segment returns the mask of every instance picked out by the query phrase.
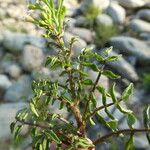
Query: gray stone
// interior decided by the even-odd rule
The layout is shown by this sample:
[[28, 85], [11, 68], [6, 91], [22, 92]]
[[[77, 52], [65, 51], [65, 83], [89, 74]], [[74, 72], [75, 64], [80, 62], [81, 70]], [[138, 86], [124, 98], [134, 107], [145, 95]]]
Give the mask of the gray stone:
[[138, 11], [136, 15], [136, 18], [139, 18], [150, 22], [150, 9], [143, 9], [139, 11]]
[[18, 101], [22, 99], [26, 99], [24, 98], [28, 99], [32, 94], [31, 84], [31, 80], [29, 76], [24, 76], [26, 75], [22, 76], [8, 88], [6, 92], [4, 97], [5, 101], [11, 101], [13, 102]]
[[150, 33], [141, 33], [140, 36], [143, 40], [145, 40], [150, 41]]
[[43, 39], [36, 37], [33, 36], [28, 34], [20, 33], [15, 33], [7, 31], [3, 33], [3, 46], [8, 50], [12, 52], [18, 52], [22, 51], [24, 46], [27, 44], [35, 45], [36, 46], [40, 48], [46, 47], [45, 46], [45, 41]]
[[144, 0], [117, 0], [123, 7], [128, 8], [135, 8], [144, 6], [146, 3]]
[[133, 19], [130, 23], [130, 25], [129, 25], [133, 31], [138, 32], [136, 33], [146, 32], [150, 32], [150, 23], [147, 22], [139, 19]]
[[22, 108], [26, 107], [26, 104], [24, 103], [7, 103], [5, 104], [1, 104], [0, 107], [0, 140], [7, 140], [11, 138], [12, 136], [10, 130], [10, 124], [15, 120], [15, 116], [18, 110], [22, 109]]
[[42, 49], [36, 47], [31, 45], [26, 45], [24, 48], [22, 56], [22, 61], [21, 59], [23, 67], [23, 68], [28, 71], [33, 71], [31, 70], [37, 69], [41, 67], [44, 60], [44, 55]]
[[150, 63], [150, 52], [149, 45], [145, 42], [131, 37], [119, 36], [117, 37], [113, 37], [110, 39], [110, 43], [115, 49], [119, 50], [121, 54], [124, 54], [134, 56], [138, 59], [136, 60], [142, 64], [145, 64]]
[[[81, 50], [87, 46], [86, 42], [80, 38], [76, 38], [78, 39], [78, 41], [74, 43], [72, 50], [72, 53], [73, 57], [76, 57], [80, 54]], [[74, 35], [68, 32], [65, 32], [64, 37], [65, 44], [68, 46], [72, 37], [74, 37]]]
[[17, 78], [21, 75], [21, 67], [19, 65], [15, 64], [10, 64], [12, 65], [9, 65], [7, 69], [6, 70], [6, 71], [11, 77], [16, 79]]
[[[134, 68], [133, 69], [133, 65], [132, 67], [125, 59], [124, 60], [122, 56], [118, 61], [107, 63], [107, 65], [111, 67], [111, 68], [115, 70], [123, 77], [133, 82], [139, 81], [138, 80], [139, 78]], [[112, 55], [116, 55], [116, 53], [114, 52], [112, 52]]]
[[113, 21], [111, 17], [109, 15], [105, 14], [102, 14], [98, 15], [96, 19], [96, 22], [98, 25], [102, 25], [101, 24], [105, 26], [112, 26], [113, 25]]
[[80, 8], [82, 12], [83, 11], [84, 12], [85, 11], [91, 6], [93, 5], [97, 7], [101, 10], [101, 9], [105, 9], [109, 6], [110, 2], [110, 0], [84, 0], [82, 3]]
[[0, 74], [0, 88], [1, 90], [5, 90], [9, 88], [12, 84], [11, 82], [6, 75]]
[[109, 14], [112, 18], [115, 24], [116, 23], [121, 24], [125, 22], [126, 17], [126, 13], [125, 9], [116, 3], [111, 3], [111, 4], [108, 8], [107, 10], [108, 16]]
[[89, 43], [92, 42], [93, 38], [92, 32], [89, 30], [84, 28], [74, 27], [75, 28], [70, 28], [68, 31], [73, 34], [79, 37]]
[[76, 19], [76, 21], [75, 26], [80, 27], [85, 27], [89, 24], [87, 19], [83, 16], [78, 16]]

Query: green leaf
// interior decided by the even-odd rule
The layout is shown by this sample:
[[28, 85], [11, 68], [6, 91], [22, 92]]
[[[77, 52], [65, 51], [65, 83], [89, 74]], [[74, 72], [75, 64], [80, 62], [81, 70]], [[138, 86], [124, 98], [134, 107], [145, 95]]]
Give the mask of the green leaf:
[[108, 70], [104, 70], [102, 74], [112, 79], [116, 79], [120, 78], [120, 76], [113, 73], [112, 71]]
[[93, 71], [98, 72], [99, 70], [96, 64], [94, 64], [90, 62], [82, 62], [80, 63], [84, 66], [90, 67]]
[[132, 94], [133, 94], [133, 90], [134, 88], [133, 83], [130, 83], [129, 85], [124, 91], [121, 98], [122, 99], [125, 101], [127, 101]]
[[104, 61], [109, 62], [113, 62], [118, 60], [122, 55], [117, 55], [115, 56], [111, 56], [109, 57]]
[[97, 60], [97, 61], [102, 62], [104, 62], [105, 59], [100, 55], [96, 53], [94, 53], [94, 55]]
[[88, 79], [85, 79], [83, 82], [83, 84], [88, 85], [92, 85], [93, 84], [92, 80]]
[[39, 117], [39, 115], [37, 111], [34, 103], [30, 102], [30, 108], [33, 113], [38, 117]]
[[[150, 124], [149, 126], [150, 122], [150, 105], [146, 106], [143, 112], [143, 119], [144, 127], [148, 129], [149, 127], [150, 129]], [[148, 133], [147, 132], [146, 136], [149, 143], [150, 146], [150, 134]]]
[[22, 125], [16, 125], [14, 129], [14, 139], [17, 140], [19, 136], [20, 130], [21, 132]]
[[115, 95], [115, 91], [116, 83], [115, 83], [111, 86], [110, 90], [110, 94], [113, 102], [116, 103], [117, 101], [117, 99]]
[[89, 119], [90, 125], [94, 126], [95, 125], [96, 125], [92, 118], [90, 117]]
[[114, 120], [112, 120], [108, 122], [107, 121], [108, 127], [109, 125], [111, 129], [116, 130], [118, 125], [118, 120], [116, 119]]
[[12, 122], [10, 125], [11, 134], [12, 133], [13, 133], [15, 128], [16, 122]]
[[111, 47], [107, 48], [103, 53], [105, 54], [103, 55], [109, 55], [113, 49], [112, 45]]
[[125, 146], [125, 150], [134, 150], [134, 140], [133, 135], [131, 135], [129, 140], [127, 142]]
[[130, 128], [133, 128], [134, 123], [135, 125], [136, 120], [135, 115], [134, 117], [133, 113], [128, 113], [127, 116], [127, 122]]
[[61, 144], [62, 143], [60, 139], [58, 137], [53, 130], [45, 130], [45, 133], [50, 139], [58, 144]]

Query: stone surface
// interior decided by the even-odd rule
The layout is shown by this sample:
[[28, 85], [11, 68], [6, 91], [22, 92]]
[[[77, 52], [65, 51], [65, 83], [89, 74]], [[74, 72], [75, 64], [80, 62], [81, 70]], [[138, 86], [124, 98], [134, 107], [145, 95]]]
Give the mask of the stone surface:
[[11, 82], [6, 75], [2, 74], [0, 74], [0, 90], [5, 90], [9, 88], [12, 84]]
[[113, 37], [110, 39], [110, 43], [115, 49], [119, 50], [121, 54], [131, 55], [136, 57], [138, 62], [142, 63], [140, 64], [145, 64], [145, 65], [150, 63], [150, 52], [149, 45], [145, 42], [131, 37], [119, 36], [117, 37]]
[[[80, 38], [78, 38], [78, 41], [74, 43], [72, 50], [72, 54], [75, 58], [76, 57], [80, 54], [81, 50], [87, 46], [86, 42]], [[69, 45], [69, 43], [72, 37], [74, 37], [74, 35], [68, 32], [67, 31], [64, 35], [64, 40], [66, 45]]]
[[3, 46], [8, 50], [12, 52], [18, 52], [22, 51], [25, 45], [27, 44], [31, 44], [36, 46], [40, 48], [43, 48], [45, 45], [45, 43], [43, 39], [29, 35], [30, 34], [19, 33], [15, 33], [7, 31], [3, 33]]
[[28, 71], [33, 71], [31, 70], [37, 69], [41, 67], [44, 60], [44, 54], [42, 50], [42, 49], [36, 47], [31, 45], [26, 45], [24, 48], [22, 56], [22, 61], [21, 59], [23, 67], [23, 68]]
[[139, 10], [136, 15], [136, 18], [139, 18], [150, 22], [150, 9], [141, 9], [143, 10]]
[[140, 36], [143, 40], [145, 40], [150, 41], [150, 33], [141, 33]]
[[135, 8], [144, 6], [146, 2], [143, 0], [117, 0], [123, 7], [128, 8]]
[[[117, 71], [122, 77], [127, 79], [133, 82], [135, 82], [139, 80], [139, 78], [133, 66], [131, 66], [125, 59], [124, 60], [122, 56], [118, 61], [107, 63], [107, 65], [111, 67], [113, 69]], [[112, 55], [116, 55], [116, 53], [114, 52], [112, 52]]]
[[102, 25], [100, 24], [107, 26], [112, 26], [113, 25], [113, 21], [111, 17], [109, 15], [105, 14], [102, 14], [98, 15], [96, 19], [96, 22], [98, 25]]
[[121, 24], [125, 22], [126, 17], [126, 13], [125, 9], [116, 3], [111, 3], [111, 4], [108, 8], [107, 10], [108, 16], [109, 14], [112, 18], [115, 24], [116, 23]]
[[5, 104], [1, 104], [0, 107], [0, 140], [6, 140], [11, 138], [12, 136], [10, 132], [10, 123], [14, 121], [15, 120], [15, 116], [18, 110], [22, 109], [22, 108], [26, 107], [26, 104], [24, 103], [7, 103]]
[[130, 25], [129, 25], [132, 30], [138, 33], [145, 32], [150, 32], [150, 23], [147, 22], [139, 19], [133, 19], [130, 23]]
[[84, 0], [81, 5], [80, 9], [82, 10], [80, 11], [86, 11], [89, 7], [90, 6], [94, 5], [95, 6], [99, 8], [101, 11], [101, 9], [105, 9], [109, 6], [110, 2], [110, 0]]
[[21, 99], [26, 100], [32, 95], [31, 84], [31, 78], [29, 76], [23, 75], [25, 76], [22, 76], [8, 88], [6, 92], [4, 97], [5, 101], [9, 101], [13, 102], [23, 100]]
[[93, 39], [92, 32], [89, 30], [84, 28], [74, 27], [75, 28], [70, 28], [68, 31], [76, 36], [78, 36], [82, 39], [89, 43], [91, 43]]
[[11, 77], [16, 79], [17, 78], [21, 75], [21, 67], [19, 65], [15, 64], [10, 64], [12, 65], [9, 65], [7, 69], [6, 70], [6, 71]]

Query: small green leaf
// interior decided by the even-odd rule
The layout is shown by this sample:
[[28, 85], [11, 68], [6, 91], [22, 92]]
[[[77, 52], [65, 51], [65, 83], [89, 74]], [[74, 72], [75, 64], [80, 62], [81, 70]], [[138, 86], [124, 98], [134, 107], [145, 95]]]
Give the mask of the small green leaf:
[[10, 125], [11, 134], [12, 133], [14, 132], [14, 127], [15, 129], [16, 122], [12, 122]]
[[104, 70], [102, 74], [112, 79], [116, 79], [120, 78], [120, 76], [115, 74], [111, 71], [107, 70]]
[[113, 49], [112, 45], [111, 47], [107, 48], [103, 53], [105, 54], [103, 55], [109, 55]]
[[[148, 129], [149, 127], [150, 129], [150, 105], [149, 105], [147, 106], [146, 106], [143, 112], [143, 119], [144, 127]], [[150, 146], [150, 135], [148, 132], [146, 135], [147, 140], [148, 140]]]
[[127, 122], [130, 128], [133, 128], [134, 123], [135, 125], [136, 120], [135, 115], [134, 117], [133, 113], [128, 113], [127, 116]]
[[130, 83], [129, 85], [124, 91], [122, 95], [122, 96], [121, 100], [122, 99], [125, 101], [127, 101], [132, 94], [133, 94], [133, 90], [134, 88], [133, 83]]
[[115, 91], [116, 83], [115, 83], [111, 86], [110, 90], [110, 94], [113, 102], [116, 103], [117, 101], [117, 99], [115, 95]]
[[94, 126], [95, 125], [96, 125], [92, 118], [90, 117], [89, 119], [90, 125]]
[[85, 79], [83, 82], [83, 84], [88, 85], [92, 85], [93, 84], [92, 80], [88, 79]]
[[129, 140], [127, 142], [125, 146], [125, 150], [134, 150], [134, 140], [133, 135], [131, 135]]
[[116, 119], [114, 120], [112, 120], [108, 122], [107, 121], [108, 127], [109, 125], [111, 129], [116, 130], [118, 125], [118, 120]]
[[62, 143], [60, 139], [58, 137], [53, 130], [46, 130], [45, 133], [50, 139], [58, 144], [61, 144]]
[[15, 125], [14, 132], [14, 139], [17, 140], [19, 136], [20, 130], [21, 132], [22, 125], [17, 125], [16, 127]]
[[35, 103], [34, 105], [31, 101], [30, 106], [30, 108], [33, 113], [38, 117], [39, 117], [39, 115], [35, 107]]
[[115, 56], [111, 56], [109, 57], [104, 61], [109, 62], [113, 62], [118, 60], [122, 55], [117, 55]]

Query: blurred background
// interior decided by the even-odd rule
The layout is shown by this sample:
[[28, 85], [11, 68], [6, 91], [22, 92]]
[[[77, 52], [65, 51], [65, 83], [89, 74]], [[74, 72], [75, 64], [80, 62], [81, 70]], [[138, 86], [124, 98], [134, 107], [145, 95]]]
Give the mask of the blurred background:
[[[66, 24], [66, 31], [64, 37], [65, 42], [67, 44], [72, 36], [78, 36], [78, 41], [73, 48], [73, 55], [76, 56], [80, 52], [82, 48], [92, 46], [94, 47], [95, 51], [99, 52], [109, 46], [113, 46], [113, 53], [122, 54], [123, 57], [118, 61], [107, 65], [106, 66], [123, 77], [116, 82], [118, 83], [117, 90], [119, 96], [123, 89], [132, 81], [135, 85], [134, 95], [130, 99], [126, 106], [132, 109], [137, 115], [136, 127], [138, 128], [142, 127], [142, 113], [144, 106], [150, 104], [150, 0], [64, 0], [67, 9]], [[28, 3], [34, 3], [36, 0], [0, 0], [0, 150], [31, 150], [30, 145], [30, 139], [24, 130], [20, 141], [14, 142], [10, 133], [9, 125], [13, 121], [17, 111], [27, 105], [27, 102], [32, 95], [31, 84], [32, 80], [43, 78], [48, 78], [53, 80], [57, 78], [59, 74], [59, 70], [51, 71], [47, 68], [44, 67], [45, 57], [54, 53], [54, 51], [44, 38], [41, 35], [45, 32], [31, 23], [25, 21], [25, 17], [31, 13], [27, 8]], [[137, 150], [150, 150], [145, 135], [141, 134], [135, 137], [135, 146]], [[116, 117], [120, 119], [120, 128], [125, 128], [127, 127], [122, 114], [114, 109], [112, 111]], [[104, 144], [103, 146], [98, 148], [99, 149], [110, 150], [117, 150], [117, 141], [110, 141], [115, 145], [111, 148], [109, 144]], [[93, 130], [89, 131], [89, 134], [92, 140], [101, 128], [99, 123]], [[111, 81], [106, 77], [102, 76], [101, 83], [103, 83], [107, 89], [109, 88]], [[94, 80], [96, 76], [95, 72], [90, 72], [91, 76]], [[54, 110], [58, 110], [58, 105], [54, 106]], [[122, 145], [118, 149], [122, 149]]]

